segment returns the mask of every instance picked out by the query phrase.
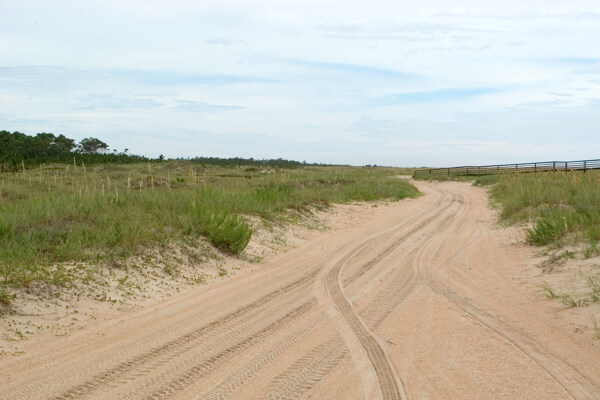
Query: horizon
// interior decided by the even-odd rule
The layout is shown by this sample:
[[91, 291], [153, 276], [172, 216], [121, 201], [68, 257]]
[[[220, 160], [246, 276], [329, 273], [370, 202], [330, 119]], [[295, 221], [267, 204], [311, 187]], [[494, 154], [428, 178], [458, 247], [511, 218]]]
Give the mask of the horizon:
[[367, 7], [358, 2], [279, 2], [267, 1], [202, 3], [175, 1], [164, 7], [161, 2], [90, 1], [81, 4], [34, 1], [0, 3], [0, 9], [7, 18], [0, 31], [0, 99], [0, 129], [27, 133], [50, 132], [79, 140], [94, 136], [108, 143], [110, 147], [152, 157], [183, 158], [198, 157], [281, 159], [318, 163], [409, 167], [502, 164], [554, 160], [581, 160], [597, 158], [600, 147], [600, 51], [595, 38], [600, 37], [600, 3], [588, 1], [482, 2], [429, 2], [428, 8], [378, 1]]

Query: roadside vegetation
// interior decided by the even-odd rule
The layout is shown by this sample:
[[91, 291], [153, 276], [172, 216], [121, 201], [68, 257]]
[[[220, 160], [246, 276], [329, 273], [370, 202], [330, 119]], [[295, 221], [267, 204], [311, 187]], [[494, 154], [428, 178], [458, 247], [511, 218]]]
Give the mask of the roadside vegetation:
[[325, 207], [331, 203], [345, 203], [353, 201], [396, 200], [419, 195], [417, 189], [407, 181], [396, 178], [403, 171], [393, 168], [339, 167], [260, 168], [253, 166], [233, 166], [225, 167], [201, 164], [190, 161], [165, 161], [128, 164], [48, 164], [0, 174], [0, 297], [4, 303], [10, 302], [10, 294], [5, 288], [27, 286], [36, 281], [60, 281], [55, 266], [65, 262], [107, 263], [138, 254], [157, 244], [175, 243], [192, 244], [201, 237], [205, 237], [224, 252], [234, 254], [242, 253], [254, 232], [246, 216], [255, 216], [272, 221], [284, 220], [289, 209], [306, 211], [314, 207]]
[[595, 171], [575, 172], [556, 172], [490, 175], [475, 179], [475, 185], [491, 185], [490, 191], [491, 199], [501, 207], [500, 220], [510, 223], [531, 222], [532, 226], [527, 232], [527, 238], [530, 243], [538, 246], [549, 245], [555, 247], [576, 243], [586, 243], [583, 252], [586, 258], [599, 254], [598, 242], [600, 239], [600, 173]]
[[594, 308], [589, 310], [595, 337], [600, 338], [600, 331], [594, 312], [600, 303], [600, 269], [591, 258], [600, 255], [600, 172], [596, 171], [572, 172], [556, 172], [508, 174], [483, 176], [475, 179], [475, 184], [489, 186], [491, 199], [500, 207], [500, 219], [507, 223], [527, 223], [531, 225], [526, 232], [527, 241], [534, 246], [546, 246], [549, 255], [539, 266], [546, 272], [550, 272], [572, 259], [579, 259], [578, 265], [589, 259], [586, 267], [580, 266], [569, 273], [569, 277], [552, 285], [544, 281], [541, 287], [542, 294], [550, 299], [558, 300], [567, 308], [582, 307], [594, 304]]
[[538, 246], [549, 246], [556, 248], [575, 243], [586, 243], [583, 255], [587, 258], [600, 254], [599, 242], [600, 238], [600, 171], [595, 171], [558, 171], [554, 172], [530, 173], [508, 173], [478, 176], [451, 176], [421, 177], [422, 180], [447, 180], [473, 182], [475, 185], [488, 187], [492, 202], [500, 208], [500, 222], [511, 224], [525, 223], [532, 225], [527, 231], [527, 239], [529, 243]]
[[589, 310], [594, 336], [600, 340], [600, 324], [596, 315], [600, 306], [600, 267], [593, 257], [600, 256], [600, 171], [557, 171], [536, 173], [508, 173], [475, 177], [471, 176], [439, 177], [430, 178], [437, 180], [448, 180], [471, 181], [476, 185], [488, 187], [491, 201], [500, 211], [500, 221], [509, 224], [526, 224], [526, 240], [533, 246], [544, 246], [543, 253], [547, 256], [539, 265], [545, 274], [557, 270], [571, 260], [577, 264], [577, 268], [570, 268], [554, 277], [548, 275], [554, 283], [543, 282], [540, 287], [542, 295], [550, 299], [559, 301], [567, 308], [594, 306]]

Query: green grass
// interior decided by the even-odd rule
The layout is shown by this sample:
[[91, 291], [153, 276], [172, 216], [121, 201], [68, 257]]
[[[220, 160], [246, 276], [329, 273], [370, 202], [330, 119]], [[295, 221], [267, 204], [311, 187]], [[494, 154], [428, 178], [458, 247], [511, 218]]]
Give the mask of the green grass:
[[592, 327], [594, 335], [596, 339], [600, 340], [600, 323], [597, 319], [595, 315], [591, 314], [590, 316], [592, 323]]
[[586, 172], [555, 172], [490, 175], [474, 179], [477, 185], [491, 185], [490, 196], [501, 208], [500, 218], [507, 223], [530, 222], [534, 225], [527, 231], [527, 240], [534, 245], [550, 245], [558, 247], [567, 243], [582, 242], [586, 243], [585, 256], [590, 257], [598, 254], [598, 242], [600, 238], [600, 172], [590, 171]]
[[560, 293], [546, 282], [541, 285], [541, 291], [544, 296], [550, 299], [560, 299], [563, 304], [568, 308], [581, 307], [595, 303], [600, 303], [600, 273], [591, 273], [583, 277], [584, 283], [580, 289], [573, 289], [568, 293]]
[[[65, 262], [84, 262], [103, 263], [141, 253], [150, 246], [163, 243], [188, 242], [204, 236], [225, 252], [237, 254], [243, 251], [252, 236], [252, 229], [245, 216], [253, 215], [273, 221], [283, 218], [288, 209], [307, 210], [311, 207], [352, 201], [397, 200], [418, 195], [416, 188], [409, 183], [395, 177], [405, 171], [392, 168], [314, 167], [262, 171], [256, 168], [203, 166], [181, 161], [157, 164], [107, 165], [93, 167], [60, 165], [50, 165], [23, 172], [0, 174], [0, 285], [26, 286], [32, 282], [41, 280], [60, 285], [68, 284], [68, 277], [61, 271], [48, 267]], [[1, 295], [3, 302], [9, 301], [7, 295]]]

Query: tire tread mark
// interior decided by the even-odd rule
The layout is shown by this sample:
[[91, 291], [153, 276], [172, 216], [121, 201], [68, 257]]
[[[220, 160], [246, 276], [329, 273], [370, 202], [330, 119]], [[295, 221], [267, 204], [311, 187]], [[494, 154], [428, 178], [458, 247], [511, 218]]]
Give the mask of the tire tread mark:
[[56, 400], [65, 400], [72, 399], [92, 391], [100, 386], [109, 382], [119, 377], [124, 373], [140, 366], [155, 358], [167, 353], [180, 346], [198, 339], [211, 330], [237, 318], [250, 311], [262, 305], [266, 302], [271, 301], [284, 294], [296, 286], [309, 285], [314, 281], [317, 273], [312, 273], [283, 287], [271, 292], [257, 300], [230, 313], [223, 317], [164, 344], [129, 360], [120, 363], [108, 370], [96, 375], [86, 382], [69, 389], [57, 396], [52, 398]]
[[287, 313], [285, 316], [263, 328], [257, 332], [208, 359], [203, 361], [181, 374], [162, 388], [156, 391], [147, 397], [149, 399], [162, 399], [171, 397], [175, 393], [182, 390], [194, 380], [207, 375], [217, 366], [241, 351], [243, 351], [287, 324], [293, 320], [306, 313], [316, 305], [316, 300], [312, 299]]
[[[441, 231], [435, 235], [420, 249], [415, 262], [415, 269], [421, 281], [431, 288], [433, 292], [446, 298], [489, 329], [510, 343], [542, 368], [559, 383], [572, 398], [580, 400], [591, 400], [600, 398], [600, 389], [594, 385], [590, 379], [585, 376], [573, 366], [513, 327], [488, 313], [481, 310], [467, 299], [459, 295], [435, 279], [432, 273], [426, 276], [420, 270], [420, 259], [424, 251], [438, 238], [445, 232]], [[468, 205], [461, 193], [453, 193], [455, 200], [461, 205], [449, 226], [459, 220], [464, 218], [468, 211]], [[441, 266], [445, 265], [472, 245], [476, 240], [479, 234], [475, 234], [468, 243], [448, 258]]]
[[[287, 368], [284, 372], [273, 379], [269, 384], [269, 399], [288, 399], [297, 398], [300, 393], [309, 390], [332, 371], [348, 354], [347, 350], [339, 352], [337, 340], [341, 340], [344, 348], [348, 349], [340, 336], [335, 337], [324, 344], [319, 344]], [[380, 292], [368, 307], [360, 313], [360, 316], [370, 329], [376, 328], [393, 310], [400, 303], [413, 291], [417, 284], [416, 276], [413, 269], [409, 268], [391, 282], [384, 290]], [[344, 285], [350, 284], [380, 262], [400, 245], [405, 240], [419, 231], [433, 220], [441, 215], [451, 204], [436, 212], [432, 217], [428, 218], [417, 227], [396, 240], [381, 253], [378, 253], [374, 259], [370, 260], [361, 267], [358, 272], [344, 281]], [[392, 229], [398, 231], [415, 219], [430, 212], [440, 205], [443, 200], [442, 195], [431, 207]], [[355, 251], [346, 261], [363, 254], [368, 246], [378, 237], [389, 233], [389, 229], [379, 235], [373, 237]], [[414, 256], [415, 250], [409, 256]], [[406, 264], [411, 265], [410, 260]]]
[[[374, 266], [399, 246], [403, 242], [408, 238], [416, 233], [425, 227], [442, 212], [446, 209], [443, 209], [419, 224], [417, 228], [410, 231], [397, 240], [381, 252], [373, 259], [361, 266], [356, 273], [343, 280], [343, 286], [345, 287], [349, 285], [366, 273]], [[409, 220], [405, 221], [395, 228], [398, 230], [427, 213], [435, 210], [443, 200], [441, 196], [435, 203], [426, 210], [410, 218]], [[387, 234], [389, 232], [383, 232], [381, 235]], [[371, 241], [366, 244], [370, 245]], [[354, 253], [358, 254], [359, 252]]]
[[234, 373], [225, 378], [218, 384], [214, 386], [207, 392], [200, 396], [199, 400], [208, 400], [221, 399], [230, 394], [243, 384], [253, 375], [261, 369], [265, 365], [269, 363], [291, 346], [303, 338], [307, 334], [315, 329], [328, 319], [325, 314], [321, 314], [317, 319], [305, 326], [275, 345], [270, 349], [260, 354]]
[[382, 348], [373, 336], [368, 332], [352, 309], [348, 301], [343, 294], [339, 277], [340, 272], [345, 262], [339, 262], [330, 270], [326, 277], [326, 286], [331, 299], [350, 328], [354, 333], [362, 346], [366, 352], [369, 359], [378, 378], [381, 391], [384, 400], [393, 399], [402, 399], [402, 393], [393, 369]]
[[270, 382], [268, 386], [269, 393], [267, 398], [268, 400], [283, 399], [294, 399], [299, 397], [303, 393], [310, 390], [343, 360], [350, 353], [342, 337], [336, 334], [332, 339], [315, 347]]

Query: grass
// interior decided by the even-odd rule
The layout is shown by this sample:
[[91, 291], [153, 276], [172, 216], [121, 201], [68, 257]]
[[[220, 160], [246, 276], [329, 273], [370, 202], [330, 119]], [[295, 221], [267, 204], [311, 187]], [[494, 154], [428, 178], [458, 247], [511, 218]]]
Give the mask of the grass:
[[596, 339], [600, 340], [600, 323], [597, 319], [595, 315], [591, 314], [590, 316], [592, 323], [592, 328]]
[[527, 231], [527, 240], [532, 244], [540, 246], [547, 245], [559, 247], [567, 243], [582, 242], [587, 243], [583, 254], [588, 258], [598, 254], [598, 242], [600, 238], [600, 173], [596, 171], [586, 172], [556, 172], [491, 175], [477, 178], [474, 182], [479, 185], [491, 185], [490, 196], [501, 208], [500, 219], [509, 223], [530, 222], [534, 225]]
[[551, 300], [558, 299], [568, 308], [578, 307], [582, 307], [589, 304], [600, 303], [600, 273], [591, 273], [583, 277], [584, 283], [581, 288], [573, 289], [571, 294], [567, 293], [560, 293], [546, 282], [545, 282], [540, 286], [543, 295]]
[[552, 299], [556, 299], [562, 297], [557, 293], [555, 289], [550, 286], [547, 282], [544, 282], [542, 286], [541, 287], [543, 293], [547, 298]]
[[600, 274], [599, 274], [595, 276], [591, 275], [586, 278], [586, 285], [589, 291], [588, 290], [588, 295], [591, 301], [594, 302], [600, 302]]
[[284, 218], [287, 209], [305, 210], [316, 206], [325, 207], [331, 203], [344, 203], [352, 201], [397, 200], [418, 195], [416, 188], [409, 183], [395, 177], [405, 171], [392, 168], [316, 167], [261, 171], [256, 168], [203, 166], [180, 161], [155, 164], [107, 165], [91, 167], [83, 165], [49, 165], [21, 172], [0, 174], [0, 301], [4, 303], [11, 300], [3, 290], [6, 285], [26, 286], [35, 281], [44, 281], [64, 286], [70, 282], [63, 270], [50, 267], [66, 262], [108, 263], [141, 253], [150, 246], [167, 243], [188, 243], [204, 236], [225, 252], [235, 254], [242, 252], [252, 236], [252, 228], [245, 216], [251, 215], [274, 221]]
[[[491, 201], [500, 211], [500, 220], [507, 224], [523, 224], [527, 225], [526, 238], [529, 243], [536, 246], [546, 246], [544, 251], [548, 256], [539, 266], [546, 272], [550, 272], [564, 264], [570, 259], [583, 257], [590, 258], [600, 254], [600, 171], [558, 171], [534, 173], [508, 173], [475, 177], [447, 177], [440, 176], [424, 177], [420, 179], [451, 180], [470, 181], [477, 185], [488, 187]], [[547, 282], [543, 282], [540, 288], [541, 294], [549, 299], [559, 301], [567, 308], [592, 306], [597, 307], [600, 302], [600, 273], [592, 271], [575, 276], [574, 284], [563, 291], [550, 286]], [[596, 338], [600, 339], [600, 325], [593, 316], [593, 330]], [[581, 251], [571, 251], [577, 248]]]

